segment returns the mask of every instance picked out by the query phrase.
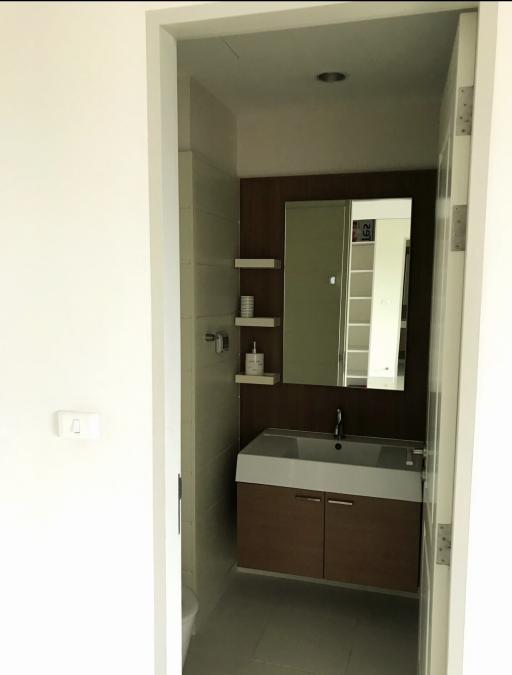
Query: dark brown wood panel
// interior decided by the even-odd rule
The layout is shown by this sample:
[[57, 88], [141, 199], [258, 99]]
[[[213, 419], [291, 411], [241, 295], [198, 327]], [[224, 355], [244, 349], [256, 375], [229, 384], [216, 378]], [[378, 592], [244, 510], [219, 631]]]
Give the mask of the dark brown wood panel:
[[[241, 257], [267, 257], [284, 259], [285, 205], [286, 201], [332, 199], [359, 199], [411, 197], [413, 201], [411, 237], [410, 295], [407, 340], [407, 360], [405, 392], [284, 384], [271, 387], [241, 385], [241, 441], [242, 447], [266, 427], [276, 427], [328, 432], [333, 428], [336, 408], [341, 407], [344, 415], [345, 433], [350, 434], [394, 437], [421, 441], [425, 440], [430, 315], [432, 278], [436, 180], [436, 170], [411, 171], [241, 179]], [[256, 315], [283, 316], [283, 271], [265, 270], [241, 270], [241, 294], [255, 295]], [[241, 347], [242, 367], [245, 352], [249, 351], [255, 338], [258, 343], [258, 351], [265, 353], [265, 370], [282, 372], [282, 329], [241, 328]]]
[[239, 566], [251, 568], [318, 578], [323, 577], [324, 518], [324, 494], [307, 490], [293, 489], [253, 484], [239, 483], [237, 487], [238, 502], [237, 507], [237, 537]]
[[325, 494], [325, 546], [324, 575], [326, 579], [358, 584], [413, 592], [417, 590], [419, 578], [421, 503], [337, 494]]

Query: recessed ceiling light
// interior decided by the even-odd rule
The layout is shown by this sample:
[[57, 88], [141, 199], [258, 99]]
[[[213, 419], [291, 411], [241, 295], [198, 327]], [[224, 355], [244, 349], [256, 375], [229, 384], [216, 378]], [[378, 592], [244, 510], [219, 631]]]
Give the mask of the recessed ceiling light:
[[323, 72], [317, 75], [315, 78], [323, 82], [330, 83], [337, 82], [345, 80], [347, 76], [343, 73], [335, 71], [330, 72]]

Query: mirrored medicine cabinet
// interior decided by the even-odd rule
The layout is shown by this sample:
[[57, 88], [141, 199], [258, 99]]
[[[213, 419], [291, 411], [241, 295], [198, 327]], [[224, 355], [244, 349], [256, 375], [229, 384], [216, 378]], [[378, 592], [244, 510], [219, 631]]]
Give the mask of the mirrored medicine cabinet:
[[287, 383], [397, 390], [403, 390], [405, 383], [412, 198], [392, 199], [304, 201], [286, 202], [285, 209], [284, 311], [283, 336], [283, 381]]

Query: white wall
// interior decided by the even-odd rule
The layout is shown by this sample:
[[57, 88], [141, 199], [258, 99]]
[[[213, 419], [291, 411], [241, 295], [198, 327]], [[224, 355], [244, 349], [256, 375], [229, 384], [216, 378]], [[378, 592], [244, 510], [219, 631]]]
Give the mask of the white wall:
[[[0, 671], [7, 674], [98, 675], [152, 673], [154, 657], [154, 622], [151, 346], [145, 16], [141, 5], [18, 3], [3, 7], [0, 24], [2, 104], [0, 110], [2, 161], [0, 301], [2, 312], [0, 335], [0, 524], [2, 551], [0, 558]], [[57, 409], [96, 410], [102, 416], [102, 438], [96, 442], [62, 440], [54, 434], [53, 415]]]
[[237, 154], [237, 130], [235, 117], [226, 106], [192, 78], [183, 76], [178, 78], [178, 113], [179, 135], [179, 151], [190, 150], [197, 152], [225, 171], [236, 174]]
[[326, 107], [317, 105], [283, 107], [242, 114], [238, 120], [238, 173], [241, 177], [390, 170], [436, 167], [437, 128], [439, 113], [439, 100], [425, 99], [372, 99], [368, 99], [344, 102]]

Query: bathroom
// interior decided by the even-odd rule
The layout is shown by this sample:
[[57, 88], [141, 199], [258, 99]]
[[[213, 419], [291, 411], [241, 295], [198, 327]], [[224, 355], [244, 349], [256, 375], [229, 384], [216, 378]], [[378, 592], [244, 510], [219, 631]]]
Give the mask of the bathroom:
[[460, 13], [442, 12], [396, 18], [178, 41], [178, 93], [182, 371], [182, 572], [184, 603], [190, 605], [184, 675], [411, 674], [417, 673], [422, 522], [422, 465], [428, 424], [432, 298], [438, 287], [433, 276], [440, 113]]

